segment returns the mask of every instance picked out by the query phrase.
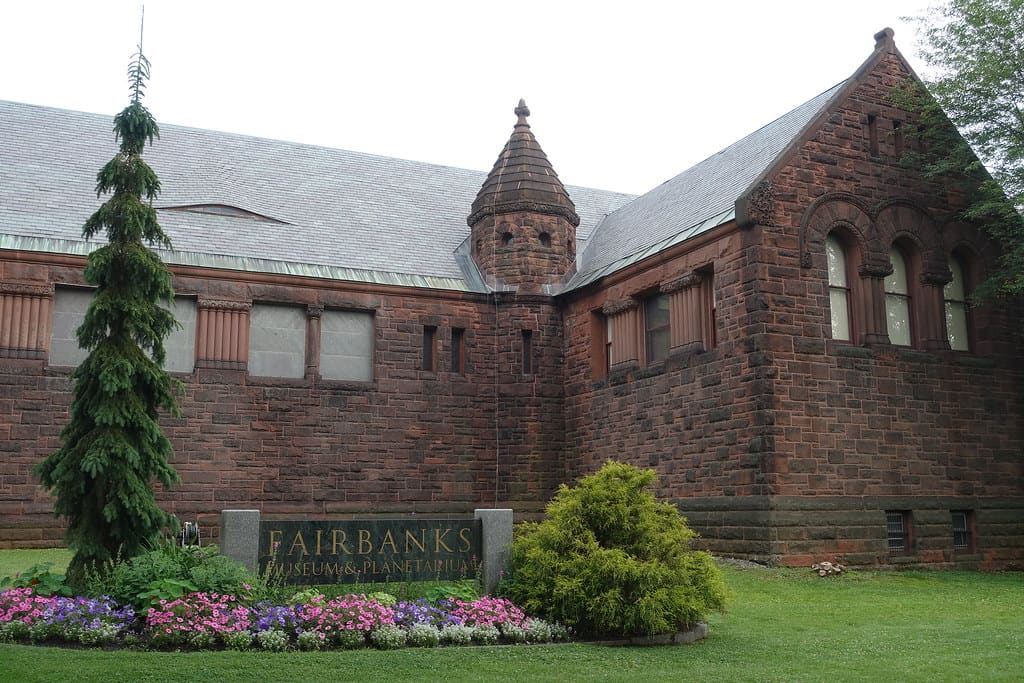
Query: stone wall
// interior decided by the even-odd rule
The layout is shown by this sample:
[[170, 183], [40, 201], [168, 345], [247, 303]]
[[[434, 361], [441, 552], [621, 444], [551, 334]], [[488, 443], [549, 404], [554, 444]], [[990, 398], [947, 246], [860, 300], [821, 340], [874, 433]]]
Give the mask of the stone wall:
[[[183, 519], [199, 519], [206, 538], [213, 536], [221, 509], [258, 507], [269, 516], [322, 516], [462, 512], [511, 500], [524, 509], [538, 509], [562, 479], [561, 327], [558, 309], [542, 302], [498, 302], [478, 294], [373, 288], [326, 282], [225, 273], [219, 279], [178, 272], [174, 283], [178, 294], [233, 304], [240, 311], [251, 301], [295, 305], [309, 312], [311, 330], [322, 307], [373, 311], [374, 378], [369, 382], [324, 380], [318, 377], [316, 348], [307, 348], [307, 376], [291, 379], [248, 376], [240, 352], [227, 361], [202, 361], [192, 373], [177, 375], [184, 383], [180, 416], [160, 420], [175, 449], [172, 462], [182, 477], [181, 485], [158, 498]], [[0, 547], [50, 545], [60, 538], [49, 498], [40, 492], [31, 467], [57, 448], [71, 398], [70, 368], [48, 368], [44, 360], [0, 358], [0, 535]], [[81, 265], [54, 266], [41, 263], [32, 268], [9, 268], [23, 280], [81, 285]], [[423, 370], [423, 327], [434, 327], [434, 370]], [[522, 373], [521, 329], [532, 331], [533, 373]], [[462, 369], [452, 371], [452, 329], [462, 330]]]
[[570, 270], [575, 260], [575, 227], [564, 216], [539, 214], [529, 210], [486, 216], [472, 226], [471, 238], [473, 259], [489, 285], [498, 289], [506, 287], [516, 288], [520, 292], [539, 292], [546, 285], [553, 285]]
[[[1022, 545], [1024, 472], [1024, 363], [1020, 347], [1019, 308], [989, 306], [972, 310], [972, 351], [952, 352], [945, 341], [942, 294], [948, 255], [959, 248], [975, 256], [975, 284], [982, 263], [991, 268], [994, 249], [982, 232], [955, 219], [962, 197], [901, 163], [895, 147], [894, 120], [911, 131], [917, 122], [891, 103], [892, 88], [909, 74], [900, 56], [882, 48], [842, 102], [825, 114], [756, 191], [757, 220], [719, 227], [702, 245], [693, 241], [609, 278], [566, 301], [566, 345], [568, 458], [573, 476], [592, 472], [610, 457], [657, 470], [661, 495], [674, 500], [713, 551], [769, 562], [801, 565], [825, 559], [858, 564], [1004, 567], [1024, 564]], [[606, 302], [646, 293], [683, 272], [713, 263], [717, 304], [717, 347], [709, 352], [684, 354], [644, 368], [638, 364], [603, 375], [594, 342]], [[849, 342], [832, 341], [824, 237], [836, 225], [862, 237], [854, 243], [862, 262], [854, 288], [857, 338]], [[883, 278], [888, 272], [888, 246], [901, 239], [917, 250], [912, 291], [915, 302], [913, 347], [897, 347], [886, 342]], [[915, 526], [912, 551], [890, 556], [886, 546], [886, 510], [907, 511]], [[951, 510], [973, 511], [975, 552], [952, 550]], [[869, 116], [878, 135], [876, 150], [868, 134]]]
[[[993, 268], [994, 247], [980, 230], [956, 221], [962, 198], [900, 160], [894, 121], [906, 130], [916, 128], [914, 117], [892, 105], [892, 88], [910, 73], [897, 53], [883, 50], [871, 68], [859, 75], [852, 91], [796, 149], [770, 180], [775, 200], [770, 220], [752, 229], [763, 234], [761, 255], [771, 360], [778, 373], [774, 397], [775, 451], [766, 475], [775, 495], [773, 555], [795, 563], [809, 563], [813, 552], [851, 563], [971, 563], [995, 566], [1021, 562], [1020, 525], [1024, 520], [1019, 496], [1024, 487], [1024, 364], [1020, 344], [1020, 308], [988, 306], [972, 310], [972, 351], [950, 352], [943, 327], [942, 293], [948, 256], [958, 249], [971, 255], [975, 284], [983, 268]], [[829, 229], [842, 229], [865, 240], [855, 240], [861, 263], [860, 279], [852, 285], [862, 301], [885, 302], [881, 286], [888, 245], [902, 240], [913, 257], [913, 346], [886, 345], [884, 318], [879, 326], [865, 303], [852, 322], [863, 333], [851, 343], [829, 339], [828, 293], [823, 240]], [[914, 554], [890, 559], [884, 547], [885, 510], [911, 510], [919, 535]], [[976, 510], [979, 551], [975, 558], [951, 552], [950, 510]], [[869, 116], [880, 133], [876, 150], [869, 137]], [[1019, 527], [1008, 545], [1008, 520], [1015, 516]]]

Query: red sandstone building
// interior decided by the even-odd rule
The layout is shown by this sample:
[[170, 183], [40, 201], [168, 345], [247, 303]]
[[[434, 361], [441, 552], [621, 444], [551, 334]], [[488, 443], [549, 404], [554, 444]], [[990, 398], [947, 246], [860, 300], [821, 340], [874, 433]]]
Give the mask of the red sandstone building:
[[[169, 368], [185, 383], [181, 417], [163, 419], [183, 484], [159, 497], [171, 510], [214, 531], [222, 509], [259, 507], [267, 517], [461, 513], [483, 505], [538, 512], [556, 488], [614, 458], [657, 470], [660, 496], [675, 500], [714, 552], [794, 565], [829, 559], [858, 564], [1007, 566], [1024, 561], [1024, 358], [1014, 339], [1019, 309], [965, 305], [998, 253], [981, 230], [956, 219], [961, 194], [897, 162], [915, 116], [892, 105], [891, 88], [913, 75], [885, 30], [870, 57], [852, 77], [640, 197], [562, 185], [534, 137], [522, 102], [509, 140], [490, 174], [169, 125], [146, 155], [165, 187], [156, 207], [176, 250], [162, 253], [174, 273], [180, 329], [169, 342]], [[82, 357], [73, 336], [90, 296], [81, 274], [90, 245], [80, 240], [81, 225], [97, 205], [92, 178], [115, 150], [108, 117], [0, 102], [0, 547], [53, 545], [62, 535], [30, 468], [56, 447], [70, 402], [70, 370]]]

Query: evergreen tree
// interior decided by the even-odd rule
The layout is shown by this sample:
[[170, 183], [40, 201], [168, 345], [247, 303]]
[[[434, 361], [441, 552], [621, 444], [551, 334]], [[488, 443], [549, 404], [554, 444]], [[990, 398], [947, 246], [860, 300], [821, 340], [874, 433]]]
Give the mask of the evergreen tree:
[[114, 118], [115, 139], [120, 141], [120, 151], [97, 174], [97, 195], [112, 194], [85, 223], [82, 234], [87, 240], [105, 230], [108, 243], [90, 253], [83, 277], [97, 289], [77, 334], [79, 345], [91, 353], [72, 375], [74, 389], [69, 422], [61, 434], [63, 446], [36, 466], [35, 472], [44, 487], [56, 494], [55, 515], [67, 518], [67, 543], [75, 552], [68, 573], [69, 581], [80, 581], [85, 568], [119, 555], [130, 558], [176, 520], [157, 506], [151, 483], [154, 479], [168, 487], [179, 479], [168, 460], [172, 447], [158, 425], [158, 410], [178, 412], [175, 396], [179, 384], [162, 368], [165, 358], [163, 340], [177, 324], [171, 312], [160, 304], [173, 302], [172, 276], [158, 255], [144, 245], [170, 247], [170, 240], [160, 228], [151, 201], [161, 189], [156, 173], [142, 160], [143, 147], [160, 133], [155, 120], [141, 101], [150, 66], [140, 47], [129, 69], [131, 103]]

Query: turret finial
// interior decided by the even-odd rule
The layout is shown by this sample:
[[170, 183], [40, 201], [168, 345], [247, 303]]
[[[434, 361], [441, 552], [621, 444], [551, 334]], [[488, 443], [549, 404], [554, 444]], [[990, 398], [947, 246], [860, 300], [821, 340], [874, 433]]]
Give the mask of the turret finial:
[[518, 105], [513, 112], [518, 116], [517, 125], [529, 125], [525, 119], [530, 116], [530, 111], [526, 104], [524, 99], [520, 99]]

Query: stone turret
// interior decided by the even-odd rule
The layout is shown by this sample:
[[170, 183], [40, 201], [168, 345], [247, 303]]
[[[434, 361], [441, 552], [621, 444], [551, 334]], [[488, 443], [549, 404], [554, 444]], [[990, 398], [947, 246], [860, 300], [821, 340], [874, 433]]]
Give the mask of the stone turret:
[[521, 99], [514, 112], [518, 116], [513, 132], [473, 202], [467, 221], [471, 229], [472, 254], [487, 283], [497, 289], [512, 289], [522, 293], [542, 291], [544, 286], [558, 281], [571, 272], [575, 262], [575, 232], [579, 219], [572, 201], [533, 134], [527, 121], [530, 111]]

